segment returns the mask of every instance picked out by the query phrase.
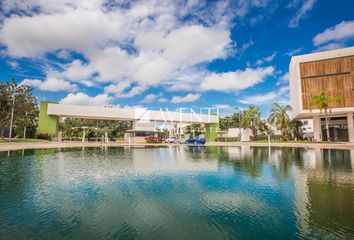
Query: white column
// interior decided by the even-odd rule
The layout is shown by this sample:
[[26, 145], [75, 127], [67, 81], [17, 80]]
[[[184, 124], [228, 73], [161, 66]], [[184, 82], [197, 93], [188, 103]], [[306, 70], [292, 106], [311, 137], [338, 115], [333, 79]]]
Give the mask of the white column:
[[347, 113], [347, 118], [348, 130], [349, 142], [354, 142], [354, 128], [353, 113]]
[[83, 128], [82, 142], [85, 142], [85, 128]]
[[314, 116], [313, 119], [313, 124], [314, 136], [314, 140], [317, 141], [322, 141], [322, 133], [321, 124], [321, 120], [319, 116]]
[[108, 143], [109, 141], [108, 132], [105, 132], [105, 143]]

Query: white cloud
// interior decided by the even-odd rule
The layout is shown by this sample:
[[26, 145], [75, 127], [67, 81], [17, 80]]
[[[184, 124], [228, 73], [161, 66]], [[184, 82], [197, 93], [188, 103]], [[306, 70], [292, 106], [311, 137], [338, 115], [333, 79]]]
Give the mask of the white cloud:
[[291, 50], [285, 54], [291, 57], [300, 53], [304, 50], [302, 49], [304, 48], [301, 47]]
[[271, 67], [259, 67], [254, 69], [248, 68], [244, 70], [238, 70], [234, 72], [218, 73], [214, 73], [206, 77], [200, 85], [200, 89], [205, 91], [208, 90], [224, 91], [243, 90], [263, 81], [266, 77], [270, 75], [274, 72], [274, 68], [270, 66]]
[[28, 85], [39, 89], [43, 91], [57, 92], [62, 91], [68, 91], [72, 92], [77, 91], [77, 86], [74, 84], [70, 84], [70, 82], [55, 78], [47, 78], [47, 79], [43, 81], [36, 79], [25, 79], [20, 83], [23, 85]]
[[17, 70], [20, 68], [20, 64], [16, 61], [10, 60], [11, 61], [7, 61], [7, 65], [8, 63], [10, 65], [12, 69]]
[[279, 81], [276, 82], [276, 86], [279, 86], [285, 83], [288, 84], [289, 80], [289, 74], [288, 72], [286, 73], [280, 77]]
[[148, 87], [147, 86], [143, 86], [137, 85], [139, 86], [135, 86], [131, 88], [128, 92], [124, 93], [120, 93], [116, 94], [116, 97], [119, 98], [128, 98], [133, 97], [142, 93], [148, 89]]
[[108, 105], [111, 103], [112, 99], [108, 94], [101, 94], [94, 96], [93, 97], [81, 92], [79, 92], [75, 94], [71, 93], [61, 100], [60, 99], [60, 103], [66, 104], [77, 105], [98, 106], [103, 106]]
[[237, 101], [243, 104], [252, 105], [259, 105], [272, 103], [276, 101], [282, 103], [287, 103], [289, 102], [287, 94], [289, 93], [289, 86], [285, 86], [280, 88], [276, 91], [272, 91], [264, 94], [254, 95], [250, 95], [243, 98]]
[[258, 95], [256, 95], [248, 96], [244, 98], [239, 100], [240, 103], [252, 105], [260, 105], [270, 101], [272, 101], [277, 97], [276, 92], [269, 92], [269, 93]]
[[344, 40], [352, 38], [354, 38], [354, 20], [352, 21], [344, 21], [332, 27], [326, 29], [321, 33], [317, 34], [313, 39], [314, 46], [318, 46], [329, 42], [336, 41]]
[[269, 62], [270, 62], [275, 58], [276, 54], [276, 52], [273, 53], [273, 54], [264, 58], [264, 61]]
[[[300, 8], [293, 17], [290, 21], [288, 26], [291, 28], [294, 28], [299, 26], [299, 21], [308, 16], [308, 14], [312, 9], [316, 1], [317, 0], [304, 0], [301, 2], [303, 2]], [[290, 4], [289, 7], [293, 7], [294, 6]]]
[[138, 85], [131, 88], [129, 87], [131, 86], [130, 82], [126, 81], [123, 81], [118, 83], [113, 85], [113, 84], [106, 87], [105, 86], [104, 92], [107, 93], [113, 93], [118, 98], [129, 98], [140, 94], [147, 90], [149, 88], [146, 86]]
[[30, 15], [36, 9], [46, 13], [65, 12], [77, 9], [78, 8], [89, 10], [92, 9], [96, 9], [100, 7], [102, 0], [74, 0], [76, 1], [68, 0], [57, 0], [53, 1], [43, 0], [3, 0], [1, 4], [2, 9], [7, 13], [8, 13], [14, 10], [25, 12]]
[[104, 88], [105, 93], [112, 93], [119, 94], [121, 93], [126, 89], [130, 87], [130, 82], [126, 81], [120, 81], [122, 82], [118, 82], [118, 83], [113, 85], [113, 84], [108, 86]]
[[73, 60], [75, 61], [71, 62], [62, 74], [64, 77], [72, 81], [80, 81], [90, 79], [92, 74], [93, 74], [93, 70], [91, 67], [91, 66], [84, 65], [80, 60]]
[[288, 72], [284, 74], [280, 79], [281, 81], [285, 82], [289, 82], [289, 73]]
[[58, 50], [57, 57], [61, 59], [67, 60], [71, 58], [71, 54], [70, 51], [64, 49], [59, 51]]
[[329, 43], [324, 45], [323, 45], [315, 49], [315, 52], [326, 51], [333, 50], [341, 48], [344, 48], [345, 46], [345, 44], [343, 43]]
[[154, 102], [158, 102], [163, 103], [168, 102], [170, 101], [166, 98], [161, 96], [163, 96], [163, 94], [162, 93], [156, 94], [153, 93], [146, 95], [144, 99], [141, 101], [147, 103]]
[[166, 90], [171, 91], [189, 91], [193, 90], [193, 89], [192, 85], [187, 83], [181, 82], [177, 82], [173, 84], [172, 85], [167, 87]]
[[53, 15], [40, 14], [35, 16], [15, 16], [5, 19], [0, 34], [0, 40], [7, 48], [10, 55], [18, 57], [30, 57], [37, 56], [46, 52], [54, 51], [60, 49], [68, 49], [84, 53], [89, 53], [95, 50], [99, 45], [112, 40], [123, 40], [127, 35], [124, 29], [124, 19], [121, 19], [118, 14], [106, 14], [99, 10], [95, 11], [74, 10], [70, 12], [53, 14]]
[[260, 66], [258, 65], [262, 65], [264, 61], [262, 60], [264, 59], [258, 59], [255, 63], [255, 65]]
[[184, 96], [173, 96], [172, 100], [170, 101], [173, 103], [177, 103], [192, 102], [198, 100], [201, 96], [201, 94], [190, 94], [192, 93], [188, 94]]
[[223, 109], [234, 109], [234, 107], [233, 107], [228, 104], [217, 104], [213, 105], [214, 108]]
[[155, 94], [151, 93], [151, 94], [146, 95], [143, 101], [144, 102], [146, 102], [147, 103], [156, 101], [159, 97], [160, 95]]
[[[252, 8], [262, 8], [267, 6], [269, 0], [236, 1], [238, 2], [224, 1], [210, 2], [194, 0], [185, 2], [169, 0], [139, 0], [131, 2], [123, 7], [120, 0], [108, 3], [104, 0], [55, 0], [55, 2], [42, 0], [5, 0], [0, 3], [5, 14], [0, 26], [0, 41], [6, 48], [6, 54], [15, 57], [29, 57], [41, 63], [46, 62], [44, 68], [47, 78], [60, 79], [66, 83], [75, 82], [91, 87], [101, 83], [109, 86], [105, 88], [105, 93], [114, 93], [116, 97], [124, 98], [131, 97], [141, 93], [152, 86], [157, 86], [168, 83], [171, 91], [187, 91], [196, 90], [200, 80], [210, 75], [205, 64], [214, 60], [227, 57], [235, 52], [236, 43], [231, 41], [231, 29], [234, 17], [243, 17], [250, 12]], [[53, 63], [53, 59], [48, 59], [47, 52], [55, 55], [66, 63], [59, 62]], [[252, 40], [240, 46], [239, 53], [244, 51], [253, 44]], [[237, 71], [229, 74], [237, 75]], [[66, 62], [76, 58], [70, 63]]]
[[167, 98], [163, 97], [162, 97], [158, 99], [158, 102], [162, 103], [169, 102], [169, 100]]
[[261, 65], [266, 62], [270, 62], [273, 61], [276, 56], [276, 52], [273, 53], [273, 54], [263, 58], [264, 59], [260, 59], [255, 62], [255, 63], [257, 66]]
[[240, 46], [241, 47], [237, 49], [237, 53], [241, 54], [243, 53], [249, 48], [253, 45], [254, 45], [255, 42], [252, 40], [249, 41], [244, 43]]
[[206, 28], [199, 25], [195, 25], [191, 26], [187, 26], [177, 29], [169, 34], [166, 38], [166, 43], [165, 53], [166, 57], [174, 61], [179, 62], [183, 64], [189, 63], [190, 64], [194, 64], [213, 60], [214, 59], [225, 57], [227, 53], [227, 47], [231, 42], [230, 36], [230, 32], [222, 29], [214, 28]]

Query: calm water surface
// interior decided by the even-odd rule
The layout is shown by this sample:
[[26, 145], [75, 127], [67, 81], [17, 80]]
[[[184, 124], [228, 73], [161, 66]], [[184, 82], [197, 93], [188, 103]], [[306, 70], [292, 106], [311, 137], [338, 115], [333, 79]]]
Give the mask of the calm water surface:
[[186, 146], [165, 148], [86, 148], [31, 150], [0, 152], [0, 239], [262, 239], [306, 239], [315, 238], [338, 239], [354, 239], [354, 151], [290, 148], [222, 147], [190, 148]]

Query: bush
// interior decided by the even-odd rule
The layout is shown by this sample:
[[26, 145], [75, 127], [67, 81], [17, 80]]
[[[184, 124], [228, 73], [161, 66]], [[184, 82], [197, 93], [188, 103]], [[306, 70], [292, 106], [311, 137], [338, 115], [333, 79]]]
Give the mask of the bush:
[[37, 135], [37, 139], [49, 140], [49, 137], [47, 133], [44, 134], [42, 133], [38, 134]]
[[145, 139], [147, 143], [162, 143], [162, 141], [161, 137], [157, 136], [149, 135], [151, 136], [146, 136]]
[[235, 142], [239, 141], [239, 138], [237, 137], [220, 137], [216, 138], [216, 141], [219, 142]]
[[[251, 139], [251, 141], [263, 141], [268, 140], [268, 135], [264, 134], [259, 134], [261, 135], [258, 135], [254, 138], [256, 139]], [[270, 138], [272, 140], [278, 141], [282, 141], [283, 139], [282, 135], [271, 135]]]

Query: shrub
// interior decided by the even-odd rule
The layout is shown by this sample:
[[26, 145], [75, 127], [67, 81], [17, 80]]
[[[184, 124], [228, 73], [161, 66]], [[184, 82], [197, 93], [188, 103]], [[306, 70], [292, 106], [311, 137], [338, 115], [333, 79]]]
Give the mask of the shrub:
[[[268, 140], [268, 135], [264, 134], [259, 134], [261, 135], [258, 135], [254, 138], [256, 139], [251, 139], [251, 141], [261, 141]], [[270, 138], [272, 140], [278, 141], [282, 141], [283, 140], [283, 136], [281, 135], [271, 135]]]
[[235, 142], [239, 141], [239, 138], [237, 137], [220, 137], [216, 138], [216, 141], [219, 142]]
[[37, 134], [37, 139], [40, 139], [49, 140], [49, 137], [47, 133], [42, 134], [44, 133], [39, 133], [41, 134]]
[[161, 137], [157, 136], [149, 135], [151, 136], [146, 136], [145, 139], [147, 143], [162, 143], [162, 141]]

